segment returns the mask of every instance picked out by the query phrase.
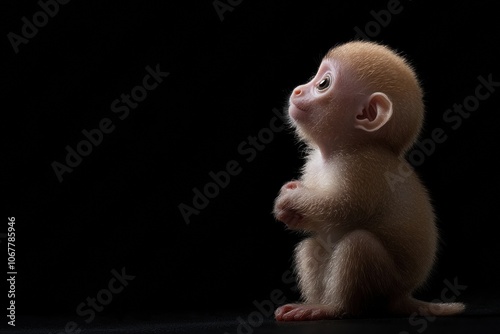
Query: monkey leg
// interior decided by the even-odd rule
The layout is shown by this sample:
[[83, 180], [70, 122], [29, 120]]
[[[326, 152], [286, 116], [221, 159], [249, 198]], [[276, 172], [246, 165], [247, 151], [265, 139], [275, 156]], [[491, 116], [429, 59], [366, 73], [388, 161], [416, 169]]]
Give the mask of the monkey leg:
[[326, 277], [326, 290], [320, 303], [333, 306], [332, 310], [350, 316], [355, 316], [365, 314], [387, 314], [433, 316], [448, 316], [462, 313], [465, 309], [465, 305], [461, 303], [434, 303], [417, 300], [411, 297], [411, 291], [417, 282], [412, 280], [412, 273], [403, 273], [396, 265], [386, 249], [375, 235], [365, 230], [357, 230], [348, 234], [340, 241], [335, 250], [332, 261], [332, 274], [330, 278]]
[[325, 292], [321, 300], [322, 304], [330, 305], [344, 315], [355, 316], [367, 313], [375, 313], [386, 312], [391, 299], [405, 293], [401, 284], [401, 277], [393, 260], [380, 240], [372, 233], [365, 230], [356, 230], [345, 235], [336, 246], [332, 257], [330, 267], [331, 273], [325, 276]]
[[275, 313], [277, 321], [291, 321], [314, 320], [341, 318], [345, 316], [356, 316], [369, 313], [386, 313], [392, 296], [401, 294], [399, 275], [393, 261], [383, 245], [375, 235], [365, 230], [356, 230], [345, 235], [336, 245], [323, 276], [313, 278], [323, 280], [324, 290], [319, 304], [287, 304], [277, 309]]

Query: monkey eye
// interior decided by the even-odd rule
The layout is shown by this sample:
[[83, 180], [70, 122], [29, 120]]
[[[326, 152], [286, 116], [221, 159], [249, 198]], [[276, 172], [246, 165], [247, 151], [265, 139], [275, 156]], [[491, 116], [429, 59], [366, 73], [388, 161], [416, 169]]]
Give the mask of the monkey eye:
[[317, 85], [317, 89], [320, 91], [322, 91], [328, 88], [330, 85], [331, 79], [330, 81], [330, 76], [326, 76], [325, 78], [320, 81]]

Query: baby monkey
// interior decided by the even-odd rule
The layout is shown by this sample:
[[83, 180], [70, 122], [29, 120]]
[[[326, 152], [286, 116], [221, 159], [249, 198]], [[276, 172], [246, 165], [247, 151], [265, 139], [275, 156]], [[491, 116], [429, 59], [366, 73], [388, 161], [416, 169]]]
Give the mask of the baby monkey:
[[434, 214], [427, 191], [414, 173], [405, 173], [408, 177], [394, 185], [386, 178], [387, 172], [397, 173], [402, 168], [412, 171], [404, 156], [416, 140], [422, 127], [424, 112], [422, 93], [417, 77], [407, 61], [387, 47], [371, 42], [355, 41], [331, 49], [324, 58], [315, 77], [309, 82], [294, 89], [289, 100], [289, 116], [298, 136], [308, 146], [307, 157], [300, 179], [285, 183], [275, 201], [274, 216], [290, 229], [304, 232], [309, 236], [296, 246], [295, 259], [299, 285], [304, 304], [286, 304], [276, 309], [275, 316], [278, 321], [314, 320], [380, 314], [410, 315], [415, 312], [420, 315], [451, 315], [461, 313], [465, 307], [462, 303], [428, 303], [412, 298], [412, 292], [424, 283], [434, 262], [438, 237]]

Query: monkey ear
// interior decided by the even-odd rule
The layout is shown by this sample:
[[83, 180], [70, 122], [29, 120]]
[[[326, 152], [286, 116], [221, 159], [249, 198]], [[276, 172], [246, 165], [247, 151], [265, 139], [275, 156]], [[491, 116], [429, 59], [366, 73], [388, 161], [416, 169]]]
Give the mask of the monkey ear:
[[392, 102], [386, 94], [380, 92], [376, 92], [371, 95], [368, 99], [368, 101], [361, 112], [356, 115], [355, 128], [357, 128], [370, 132], [376, 131], [389, 121], [392, 115]]

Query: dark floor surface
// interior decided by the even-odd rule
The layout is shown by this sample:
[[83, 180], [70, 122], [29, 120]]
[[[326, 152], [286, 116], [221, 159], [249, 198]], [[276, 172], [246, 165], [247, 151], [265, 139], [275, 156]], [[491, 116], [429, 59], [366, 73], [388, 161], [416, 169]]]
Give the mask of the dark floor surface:
[[500, 302], [495, 301], [482, 304], [469, 305], [467, 310], [462, 316], [434, 318], [419, 317], [347, 319], [326, 321], [298, 322], [290, 323], [277, 323], [270, 317], [265, 317], [256, 311], [238, 313], [234, 312], [198, 313], [176, 315], [158, 312], [146, 314], [139, 314], [115, 316], [98, 316], [91, 323], [79, 322], [77, 317], [59, 317], [19, 316], [16, 320], [16, 327], [9, 327], [6, 332], [3, 323], [0, 332], [36, 334], [41, 333], [47, 334], [80, 333], [98, 334], [103, 333], [125, 334], [140, 333], [209, 333], [232, 334], [275, 333], [368, 333], [372, 334], [383, 333], [405, 334], [436, 333], [473, 333], [477, 334], [500, 333]]

